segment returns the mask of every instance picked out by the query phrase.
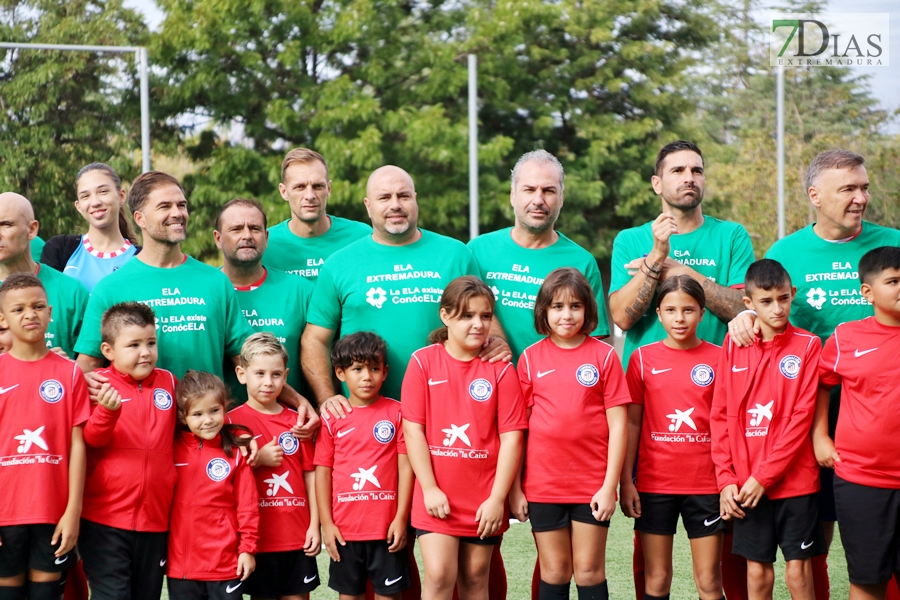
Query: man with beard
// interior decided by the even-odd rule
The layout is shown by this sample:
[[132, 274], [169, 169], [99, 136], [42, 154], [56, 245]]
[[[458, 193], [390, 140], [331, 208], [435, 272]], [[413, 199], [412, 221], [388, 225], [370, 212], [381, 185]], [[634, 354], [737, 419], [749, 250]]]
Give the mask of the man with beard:
[[[306, 311], [315, 286], [308, 279], [261, 265], [267, 245], [266, 215], [261, 205], [255, 200], [236, 198], [223, 205], [217, 217], [214, 236], [217, 247], [222, 251], [224, 262], [222, 270], [234, 286], [242, 312], [253, 329], [258, 332], [266, 331], [274, 334], [289, 353], [287, 383], [300, 392], [305, 386], [300, 365], [300, 340], [306, 324]], [[226, 367], [225, 379], [235, 400], [240, 404], [247, 400], [246, 388], [238, 383], [234, 370]]]
[[563, 204], [564, 178], [563, 167], [554, 155], [544, 150], [536, 150], [527, 153], [520, 158], [512, 171], [510, 201], [515, 213], [515, 226], [480, 236], [469, 242], [469, 247], [477, 261], [482, 279], [491, 287], [497, 299], [495, 312], [503, 324], [514, 358], [518, 358], [524, 349], [543, 337], [535, 331], [533, 321], [534, 300], [544, 279], [552, 270], [562, 267], [573, 267], [585, 274], [593, 289], [598, 304], [599, 322], [592, 335], [605, 337], [609, 334], [603, 286], [596, 260], [589, 252], [554, 228]]
[[[652, 222], [620, 232], [614, 241], [611, 264], [612, 271], [609, 304], [613, 321], [626, 332], [623, 364], [628, 364], [631, 353], [640, 346], [664, 339], [667, 335], [654, 310], [657, 285], [675, 275], [687, 274], [700, 283], [706, 295], [707, 314], [697, 328], [697, 337], [715, 344], [721, 344], [727, 332], [727, 323], [743, 310], [743, 283], [746, 270], [755, 259], [749, 234], [742, 225], [704, 215], [701, 206], [705, 185], [704, 163], [700, 149], [691, 142], [680, 140], [666, 145], [658, 152], [652, 184], [655, 193], [662, 197], [662, 213]], [[726, 532], [723, 553], [723, 585], [728, 599], [747, 598], [746, 560], [731, 554], [731, 534]], [[644, 562], [639, 539], [636, 534], [634, 560], [635, 584], [638, 600], [644, 597]], [[632, 518], [640, 509], [636, 506], [629, 506], [623, 501], [623, 512]]]
[[[102, 280], [94, 289], [88, 304], [81, 333], [76, 344], [79, 364], [87, 374], [102, 365], [100, 326], [102, 315], [111, 305], [126, 301], [138, 301], [152, 307], [156, 313], [159, 354], [157, 366], [171, 371], [180, 379], [189, 368], [223, 376], [223, 359], [229, 358], [236, 365], [245, 338], [254, 332], [241, 312], [236, 293], [229, 279], [218, 270], [184, 254], [179, 246], [187, 236], [188, 205], [182, 188], [175, 178], [162, 172], [147, 172], [135, 179], [129, 192], [128, 203], [136, 223], [142, 231], [143, 247], [136, 257]], [[279, 399], [292, 406], [299, 407], [299, 423], [305, 423], [303, 434], [311, 435], [311, 430], [318, 426], [318, 418], [307, 401], [286, 385]], [[95, 386], [101, 381], [92, 375], [88, 382]]]
[[282, 164], [282, 182], [278, 185], [281, 196], [290, 206], [291, 218], [272, 227], [269, 231], [269, 248], [262, 261], [265, 266], [302, 276], [315, 284], [321, 266], [330, 255], [360, 238], [371, 235], [371, 228], [363, 223], [326, 214], [326, 205], [331, 192], [328, 167], [323, 156], [317, 152], [304, 148], [294, 148], [286, 154]]

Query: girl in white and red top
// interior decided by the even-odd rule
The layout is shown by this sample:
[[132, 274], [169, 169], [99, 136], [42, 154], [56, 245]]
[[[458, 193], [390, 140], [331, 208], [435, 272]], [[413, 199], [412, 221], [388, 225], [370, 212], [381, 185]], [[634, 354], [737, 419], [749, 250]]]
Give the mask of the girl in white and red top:
[[621, 364], [612, 346], [590, 336], [597, 324], [598, 309], [590, 283], [580, 271], [563, 267], [548, 274], [535, 300], [534, 322], [537, 332], [548, 336], [525, 350], [518, 361], [518, 374], [527, 405], [528, 433], [523, 470], [510, 495], [511, 508], [520, 522], [531, 518], [540, 567], [539, 598], [544, 599], [569, 598], [570, 581], [574, 573], [579, 599], [607, 599], [609, 595], [605, 572], [605, 552], [609, 521], [616, 508], [616, 487], [624, 458], [626, 439], [626, 404], [630, 401]]
[[699, 339], [696, 330], [705, 313], [705, 294], [699, 283], [689, 276], [681, 275], [667, 279], [657, 290], [657, 315], [667, 333], [665, 340], [639, 347], [631, 356], [627, 372], [627, 380], [632, 402], [628, 409], [628, 448], [621, 479], [621, 504], [624, 514], [633, 518], [643, 547], [646, 598], [668, 598], [672, 579], [672, 549], [679, 513], [690, 540], [695, 584], [702, 600], [722, 599], [721, 550], [725, 524], [719, 514], [719, 493], [711, 451], [710, 420], [715, 378], [721, 347]]
[[241, 600], [244, 582], [255, 568], [259, 519], [256, 484], [250, 467], [236, 447], [249, 443], [247, 437], [237, 437], [248, 430], [238, 425], [225, 424], [227, 393], [223, 382], [211, 373], [188, 370], [176, 389], [179, 421], [186, 427], [175, 438], [174, 457], [178, 478], [175, 487], [169, 534], [167, 581], [169, 599], [175, 600]]
[[509, 364], [483, 362], [477, 358], [488, 336], [494, 307], [494, 296], [489, 287], [473, 276], [457, 277], [445, 289], [440, 302], [440, 317], [445, 326], [429, 336], [433, 344], [413, 353], [402, 386], [403, 430], [410, 462], [416, 477], [412, 510], [412, 525], [416, 528], [424, 563], [423, 600], [451, 599], [456, 583], [460, 598], [488, 600], [488, 575], [494, 546], [508, 527], [507, 497], [519, 463], [526, 420], [524, 403], [514, 368]]

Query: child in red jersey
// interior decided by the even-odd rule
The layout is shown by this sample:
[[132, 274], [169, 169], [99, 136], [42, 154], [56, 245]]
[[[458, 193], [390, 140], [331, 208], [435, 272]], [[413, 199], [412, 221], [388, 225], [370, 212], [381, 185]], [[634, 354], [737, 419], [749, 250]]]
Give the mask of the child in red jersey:
[[237, 436], [247, 431], [243, 426], [225, 424], [227, 393], [223, 382], [213, 374], [189, 370], [178, 385], [176, 392], [179, 421], [184, 428], [175, 436], [174, 459], [178, 478], [175, 486], [168, 545], [167, 587], [170, 600], [241, 600], [244, 582], [254, 570], [259, 520], [257, 491], [251, 468], [236, 447], [248, 444], [249, 438]]
[[720, 513], [724, 519], [735, 519], [733, 553], [747, 558], [749, 598], [772, 598], [774, 583], [774, 563], [779, 546], [786, 561], [785, 579], [792, 598], [812, 600], [814, 596], [811, 558], [826, 551], [818, 510], [819, 473], [810, 437], [817, 387], [817, 368], [822, 346], [819, 338], [790, 324], [788, 320], [792, 301], [796, 292], [786, 271], [778, 261], [764, 259], [751, 264], [745, 278], [745, 305], [756, 311], [763, 335], [750, 347], [740, 348], [726, 335], [719, 362], [711, 417], [713, 457], [720, 494]]
[[98, 600], [116, 600], [126, 594], [135, 600], [157, 600], [161, 593], [167, 555], [167, 533], [176, 477], [172, 449], [177, 410], [174, 405], [176, 379], [171, 372], [156, 368], [158, 354], [154, 312], [144, 304], [128, 302], [114, 305], [104, 313], [101, 326], [102, 352], [111, 363], [109, 368], [96, 371], [108, 380], [99, 390], [96, 405], [83, 433], [88, 450], [88, 473], [85, 488], [79, 549], [90, 584], [92, 597]]
[[[819, 365], [820, 383], [813, 435], [819, 465], [835, 469], [834, 488], [837, 513], [849, 574], [851, 599], [885, 598], [886, 588], [892, 574], [900, 572], [900, 551], [897, 546], [900, 535], [900, 456], [897, 452], [897, 436], [900, 431], [900, 390], [898, 386], [896, 362], [900, 352], [900, 247], [880, 247], [868, 252], [860, 259], [858, 268], [862, 296], [874, 306], [874, 316], [861, 320], [840, 324], [825, 344]], [[834, 440], [828, 435], [829, 389], [842, 384], [840, 409]]]
[[711, 450], [710, 422], [715, 375], [721, 348], [698, 338], [695, 331], [704, 314], [705, 295], [699, 283], [688, 275], [679, 275], [666, 280], [657, 290], [657, 315], [668, 335], [664, 340], [638, 348], [631, 356], [627, 372], [627, 379], [632, 401], [628, 408], [628, 448], [621, 478], [621, 506], [625, 514], [636, 519], [635, 528], [640, 534], [645, 570], [645, 600], [668, 599], [673, 575], [672, 556], [673, 540], [680, 514], [690, 540], [695, 584], [701, 600], [720, 600], [723, 596], [720, 560], [725, 524], [720, 515], [719, 496]]
[[531, 518], [540, 566], [539, 598], [544, 599], [569, 598], [570, 581], [574, 575], [579, 599], [607, 599], [609, 595], [605, 572], [605, 552], [609, 521], [616, 507], [616, 487], [624, 458], [626, 443], [626, 404], [630, 401], [621, 365], [613, 347], [590, 336], [598, 321], [598, 308], [590, 284], [582, 273], [569, 267], [552, 271], [543, 282], [535, 302], [534, 329], [548, 337], [528, 347], [518, 361], [518, 376], [525, 398], [528, 417], [528, 434], [523, 469], [509, 497], [514, 514], [521, 522]]
[[283, 388], [288, 372], [288, 354], [272, 333], [257, 333], [245, 339], [240, 356], [240, 365], [236, 367], [237, 378], [247, 389], [248, 401], [228, 414], [230, 421], [249, 427], [258, 439], [269, 442], [261, 447], [253, 472], [256, 483], [259, 511], [259, 536], [256, 568], [248, 580], [244, 593], [260, 599], [308, 600], [310, 592], [320, 584], [315, 556], [321, 551], [320, 529], [315, 499], [314, 447], [311, 441], [298, 441], [290, 431], [297, 421], [296, 411], [283, 407], [276, 401]]
[[508, 363], [487, 363], [477, 358], [488, 335], [494, 307], [494, 295], [486, 285], [475, 277], [463, 276], [449, 283], [440, 300], [440, 317], [445, 326], [430, 335], [431, 345], [413, 353], [402, 387], [403, 428], [409, 459], [416, 478], [412, 510], [412, 524], [416, 529], [424, 563], [423, 600], [450, 599], [457, 583], [460, 598], [486, 600], [488, 596], [488, 576], [493, 549], [508, 526], [507, 497], [518, 467], [526, 424], [524, 403], [514, 368]]
[[324, 419], [316, 447], [316, 485], [325, 544], [331, 559], [329, 586], [340, 594], [341, 600], [362, 600], [369, 579], [377, 600], [400, 600], [402, 591], [412, 586], [410, 564], [405, 552], [413, 479], [402, 432], [400, 405], [397, 401], [381, 396], [380, 389], [388, 370], [385, 361], [387, 354], [385, 342], [373, 332], [358, 332], [339, 339], [332, 351], [332, 364], [338, 378], [348, 386], [350, 403], [354, 408], [344, 420]]
[[74, 550], [79, 531], [86, 462], [82, 427], [90, 415], [88, 392], [82, 371], [74, 362], [49, 351], [45, 343], [44, 335], [51, 320], [51, 310], [43, 284], [31, 274], [13, 274], [0, 285], [0, 323], [12, 333], [12, 347], [0, 359], [0, 439], [5, 446], [0, 452], [0, 485], [4, 499], [0, 506], [0, 591], [4, 600], [21, 600], [27, 595], [31, 600], [58, 600], [60, 593], [60, 573], [73, 565], [77, 559]]

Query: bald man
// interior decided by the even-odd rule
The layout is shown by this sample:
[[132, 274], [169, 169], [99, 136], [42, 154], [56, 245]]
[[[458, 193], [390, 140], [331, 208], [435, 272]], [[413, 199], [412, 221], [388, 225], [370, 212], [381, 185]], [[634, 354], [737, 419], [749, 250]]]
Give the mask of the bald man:
[[31, 250], [32, 240], [36, 239], [39, 228], [32, 206], [28, 199], [15, 192], [0, 193], [0, 282], [16, 272], [35, 274], [45, 287], [52, 311], [52, 319], [45, 336], [47, 346], [55, 351], [64, 353], [74, 359], [74, 347], [81, 327], [89, 292], [78, 280], [35, 262]]

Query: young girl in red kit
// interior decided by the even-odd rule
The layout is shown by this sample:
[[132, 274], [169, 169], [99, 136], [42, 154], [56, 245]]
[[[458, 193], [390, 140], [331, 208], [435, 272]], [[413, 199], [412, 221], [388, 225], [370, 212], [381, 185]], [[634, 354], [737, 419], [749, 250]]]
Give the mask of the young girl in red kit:
[[176, 600], [241, 600], [244, 582], [254, 569], [259, 517], [256, 484], [250, 467], [236, 447], [248, 444], [249, 439], [237, 436], [247, 432], [246, 428], [225, 423], [227, 395], [223, 382], [213, 374], [189, 370], [176, 388], [179, 421], [184, 427], [176, 436], [174, 457], [178, 478], [175, 488], [169, 535], [167, 581], [169, 598]]
[[673, 574], [672, 559], [673, 540], [680, 513], [691, 544], [695, 583], [701, 600], [717, 600], [723, 597], [720, 563], [724, 524], [719, 514], [719, 496], [711, 450], [710, 420], [716, 368], [722, 348], [697, 338], [696, 329], [704, 315], [705, 296], [702, 286], [689, 276], [681, 275], [667, 279], [657, 290], [657, 315], [668, 335], [664, 340], [640, 347], [631, 356], [627, 373], [628, 385], [633, 403], [628, 408], [628, 449], [621, 479], [621, 506], [626, 515], [636, 519], [635, 528], [639, 533], [644, 555], [645, 599], [668, 598]]
[[609, 596], [605, 572], [605, 549], [610, 519], [616, 508], [616, 489], [624, 457], [626, 441], [626, 404], [630, 402], [620, 361], [611, 346], [590, 336], [597, 324], [598, 309], [591, 286], [583, 274], [574, 268], [561, 268], [549, 273], [539, 291], [535, 303], [534, 322], [537, 332], [549, 336], [527, 348], [518, 361], [518, 373], [528, 409], [528, 433], [523, 470], [509, 497], [514, 514], [521, 522], [530, 518], [538, 551], [540, 570], [539, 597], [543, 600], [568, 599], [570, 583], [574, 573], [579, 600], [607, 600]]
[[409, 459], [416, 477], [411, 520], [416, 531], [424, 562], [423, 600], [451, 599], [456, 584], [461, 599], [488, 600], [488, 575], [494, 546], [508, 527], [506, 500], [520, 459], [526, 411], [514, 368], [508, 363], [481, 362], [478, 356], [488, 336], [494, 307], [494, 294], [476, 277], [466, 276], [454, 280], [445, 288], [440, 303], [440, 317], [445, 326], [431, 335], [432, 344], [413, 353], [402, 387], [403, 428]]

